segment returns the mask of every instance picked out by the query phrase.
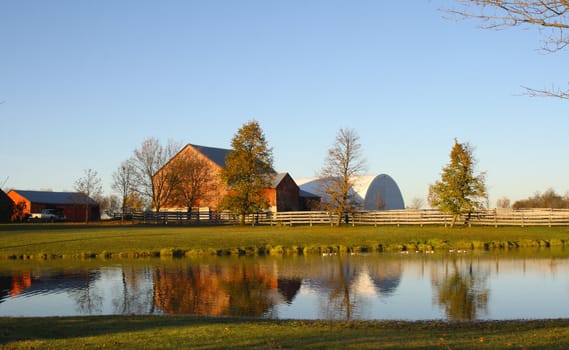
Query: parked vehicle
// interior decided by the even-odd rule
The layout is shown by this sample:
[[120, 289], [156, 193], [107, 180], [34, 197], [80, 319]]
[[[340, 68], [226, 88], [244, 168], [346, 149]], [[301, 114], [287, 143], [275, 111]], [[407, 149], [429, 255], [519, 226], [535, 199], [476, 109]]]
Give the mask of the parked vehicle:
[[28, 221], [37, 222], [61, 222], [67, 220], [64, 214], [63, 209], [45, 209], [40, 213], [31, 213], [29, 217], [28, 216]]

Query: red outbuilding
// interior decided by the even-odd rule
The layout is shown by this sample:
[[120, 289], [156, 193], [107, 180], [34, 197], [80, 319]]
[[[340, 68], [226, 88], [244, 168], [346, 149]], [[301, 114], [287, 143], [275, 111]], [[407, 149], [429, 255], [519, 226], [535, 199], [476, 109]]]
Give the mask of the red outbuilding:
[[96, 221], [100, 219], [100, 209], [99, 205], [96, 201], [82, 193], [76, 192], [29, 191], [24, 190], [10, 190], [7, 194], [12, 200], [16, 207], [20, 208], [20, 212], [21, 217], [25, 217], [35, 213], [40, 213], [46, 209], [57, 209], [63, 211], [66, 221], [77, 222], [82, 222], [86, 221], [86, 214], [88, 217], [88, 221]]

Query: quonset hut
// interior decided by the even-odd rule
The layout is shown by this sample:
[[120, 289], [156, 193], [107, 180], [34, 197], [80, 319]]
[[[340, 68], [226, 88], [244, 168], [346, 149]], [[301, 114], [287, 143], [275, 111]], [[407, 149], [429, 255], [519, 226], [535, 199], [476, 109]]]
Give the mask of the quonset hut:
[[[354, 179], [354, 185], [352, 189], [363, 210], [397, 210], [405, 208], [403, 197], [397, 183], [389, 175], [383, 174], [378, 175], [373, 175], [359, 176]], [[306, 178], [297, 180], [300, 190], [321, 196], [323, 202], [327, 201], [323, 188], [323, 180], [320, 178]]]

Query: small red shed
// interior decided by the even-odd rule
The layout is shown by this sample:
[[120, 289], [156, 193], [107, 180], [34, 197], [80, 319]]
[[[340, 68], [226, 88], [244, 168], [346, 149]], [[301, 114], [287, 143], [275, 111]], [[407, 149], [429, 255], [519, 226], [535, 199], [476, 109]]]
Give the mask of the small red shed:
[[96, 201], [82, 193], [76, 192], [29, 191], [24, 190], [10, 190], [7, 194], [17, 206], [21, 208], [22, 214], [24, 216], [34, 213], [39, 213], [45, 209], [62, 209], [67, 221], [76, 222], [82, 222], [86, 221], [86, 204], [87, 208], [88, 221], [96, 221], [100, 219], [100, 209], [99, 205]]

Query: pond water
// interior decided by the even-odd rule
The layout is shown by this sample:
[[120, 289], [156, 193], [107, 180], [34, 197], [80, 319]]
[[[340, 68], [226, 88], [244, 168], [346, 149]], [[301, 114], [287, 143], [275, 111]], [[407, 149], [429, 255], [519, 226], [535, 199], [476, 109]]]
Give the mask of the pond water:
[[215, 257], [174, 259], [70, 261], [65, 260], [42, 263], [25, 261], [0, 262], [0, 316], [50, 316], [136, 314], [175, 314], [287, 319], [319, 319], [462, 320], [569, 318], [569, 254], [563, 251], [554, 253], [546, 250], [496, 254], [485, 252], [448, 253], [444, 255], [406, 254], [378, 254], [347, 256], [246, 257]]

